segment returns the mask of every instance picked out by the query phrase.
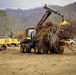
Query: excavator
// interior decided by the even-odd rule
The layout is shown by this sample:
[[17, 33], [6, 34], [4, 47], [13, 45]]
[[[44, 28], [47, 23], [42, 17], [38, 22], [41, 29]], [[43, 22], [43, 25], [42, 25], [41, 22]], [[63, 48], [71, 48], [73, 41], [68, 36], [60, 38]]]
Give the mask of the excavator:
[[[37, 28], [40, 27], [47, 19], [51, 15], [51, 13], [54, 13], [62, 18], [62, 22], [58, 25], [59, 27], [63, 25], [67, 25], [68, 23], [67, 21], [64, 21], [64, 15], [61, 14], [61, 13], [58, 12], [57, 10], [54, 10], [54, 9], [47, 7], [47, 5], [44, 6], [45, 11], [46, 10], [46, 13], [43, 16], [39, 22], [36, 27], [32, 28], [31, 27], [26, 29], [26, 35], [25, 35], [25, 38], [23, 38], [20, 45], [20, 51], [21, 51], [21, 53], [25, 53], [26, 52], [26, 53], [31, 53], [32, 47], [34, 49], [35, 53], [39, 53], [41, 51], [37, 49], [36, 51], [36, 46], [38, 44], [38, 41], [37, 41], [38, 39], [36, 38], [36, 35], [37, 35]], [[60, 54], [64, 52], [64, 47], [63, 47], [65, 45], [66, 42], [64, 40], [61, 40], [61, 42], [60, 43], [61, 45], [59, 46], [59, 48], [56, 50], [56, 49], [54, 49], [54, 47], [52, 48], [52, 51], [53, 53], [58, 53]], [[60, 51], [58, 49], [60, 49]], [[64, 43], [62, 44], [62, 43]], [[53, 51], [53, 50], [55, 50]], [[55, 47], [56, 48], [56, 47]], [[57, 50], [58, 50], [58, 51]], [[46, 53], [47, 53], [47, 52]]]

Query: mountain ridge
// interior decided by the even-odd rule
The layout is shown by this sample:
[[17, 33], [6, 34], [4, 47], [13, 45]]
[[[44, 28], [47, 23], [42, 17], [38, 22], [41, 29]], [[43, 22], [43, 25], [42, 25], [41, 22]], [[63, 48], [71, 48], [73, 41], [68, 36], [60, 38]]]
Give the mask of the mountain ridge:
[[[5, 9], [6, 12], [9, 19], [9, 26], [11, 26], [13, 30], [23, 29], [31, 26], [36, 26], [44, 14], [46, 10], [42, 7], [37, 8], [28, 10], [16, 9], [18, 10], [9, 9]], [[76, 8], [75, 10], [76, 5], [76, 2], [73, 3], [62, 7], [63, 6], [52, 5], [48, 6], [51, 7], [59, 11], [60, 12], [66, 16], [64, 17], [68, 19], [69, 17], [69, 11], [71, 15], [73, 15], [75, 21], [76, 13]]]

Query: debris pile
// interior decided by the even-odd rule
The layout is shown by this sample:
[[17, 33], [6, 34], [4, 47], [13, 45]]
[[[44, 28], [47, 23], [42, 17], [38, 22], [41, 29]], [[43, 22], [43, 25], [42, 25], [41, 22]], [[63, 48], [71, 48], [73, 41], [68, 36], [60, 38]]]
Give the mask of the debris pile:
[[[49, 48], [50, 50], [50, 52], [58, 53], [61, 52], [62, 54], [62, 51], [57, 51], [60, 49], [58, 48], [62, 46], [58, 46], [60, 45], [59, 40], [62, 39], [70, 38], [71, 34], [70, 36], [70, 31], [71, 29], [70, 28], [72, 24], [67, 25], [63, 25], [59, 26], [55, 24], [50, 21], [49, 21], [47, 22], [46, 22], [42, 25], [37, 28], [37, 35], [38, 47], [40, 51], [42, 49], [44, 53], [48, 53]], [[55, 51], [54, 52], [54, 50], [55, 50]]]
[[76, 22], [74, 21], [72, 22], [68, 25], [63, 26], [65, 27], [61, 26], [62, 28], [62, 30], [64, 30], [60, 35], [60, 37], [65, 37], [70, 38], [74, 38], [74, 37], [76, 34]]
[[[48, 53], [48, 49], [51, 49], [48, 47], [52, 47], [52, 43], [54, 46], [55, 42], [59, 41], [56, 39], [59, 39], [57, 33], [58, 35], [58, 31], [56, 31], [57, 29], [57, 25], [52, 23], [53, 22], [47, 21], [49, 22], [46, 22], [41, 26], [37, 28], [37, 38], [38, 44], [38, 48], [43, 50], [44, 53]], [[50, 36], [51, 34], [51, 38]]]

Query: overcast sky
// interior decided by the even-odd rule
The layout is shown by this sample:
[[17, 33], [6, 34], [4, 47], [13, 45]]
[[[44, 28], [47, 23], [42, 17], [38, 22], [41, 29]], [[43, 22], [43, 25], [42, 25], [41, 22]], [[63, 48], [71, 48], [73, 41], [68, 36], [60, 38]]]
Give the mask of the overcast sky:
[[19, 8], [26, 9], [38, 7], [43, 6], [46, 4], [51, 5], [52, 4], [62, 6], [75, 2], [76, 2], [76, 0], [0, 0], [0, 6], [1, 10], [3, 8]]

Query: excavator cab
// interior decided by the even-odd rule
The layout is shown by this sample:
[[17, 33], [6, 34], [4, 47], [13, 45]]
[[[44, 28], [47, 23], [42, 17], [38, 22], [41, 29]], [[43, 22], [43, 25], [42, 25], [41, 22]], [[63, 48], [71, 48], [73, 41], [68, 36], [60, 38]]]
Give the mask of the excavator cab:
[[33, 38], [36, 34], [36, 28], [30, 27], [32, 28], [27, 28], [24, 36], [21, 43], [20, 49], [22, 53], [26, 53], [24, 52], [30, 53], [31, 52], [31, 48], [35, 47], [34, 46], [34, 42], [33, 41], [34, 39]]
[[36, 29], [34, 28], [27, 28], [26, 31], [26, 37], [30, 38], [31, 39], [36, 33]]
[[33, 37], [36, 33], [36, 29], [31, 27], [32, 28], [27, 28], [25, 32], [25, 33], [22, 38], [23, 42], [31, 41]]

